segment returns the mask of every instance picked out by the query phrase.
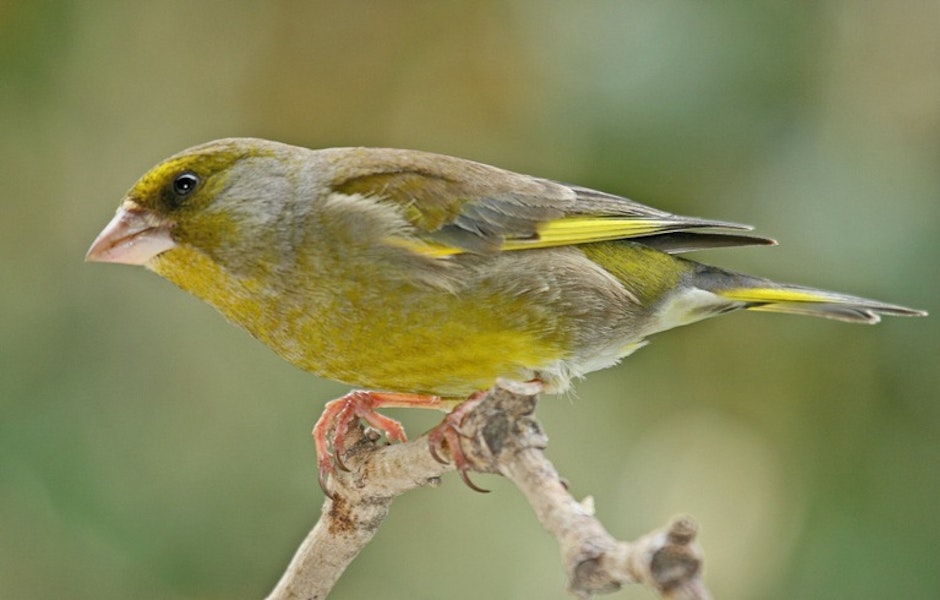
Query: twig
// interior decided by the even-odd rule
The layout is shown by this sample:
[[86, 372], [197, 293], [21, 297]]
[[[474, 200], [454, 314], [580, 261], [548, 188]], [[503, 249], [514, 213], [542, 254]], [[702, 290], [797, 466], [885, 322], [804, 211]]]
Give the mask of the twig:
[[[641, 583], [664, 598], [679, 600], [708, 600], [710, 596], [701, 579], [702, 557], [695, 539], [697, 527], [691, 517], [678, 517], [670, 525], [631, 542], [618, 541], [608, 533], [585, 505], [575, 501], [543, 452], [548, 441], [533, 413], [537, 399], [537, 389], [529, 384], [501, 382], [461, 423], [462, 448], [476, 472], [502, 473], [522, 491], [543, 527], [559, 542], [571, 593], [582, 598], [617, 590], [624, 584]], [[404, 444], [379, 446], [376, 433], [358, 431], [345, 460], [351, 471], [339, 473], [330, 483], [336, 500], [325, 499], [320, 519], [302, 544], [268, 600], [324, 599], [347, 566], [376, 533], [395, 497], [417, 487], [438, 484], [442, 475], [454, 468], [431, 459], [425, 436]]]

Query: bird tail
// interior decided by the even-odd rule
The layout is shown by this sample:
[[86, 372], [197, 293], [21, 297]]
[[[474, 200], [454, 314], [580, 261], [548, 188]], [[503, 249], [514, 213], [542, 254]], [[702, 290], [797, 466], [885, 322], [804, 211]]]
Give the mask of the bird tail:
[[697, 273], [696, 286], [709, 291], [724, 299], [735, 303], [735, 307], [751, 310], [821, 317], [848, 322], [872, 324], [879, 323], [881, 315], [900, 316], [925, 316], [927, 312], [856, 296], [796, 285], [779, 283], [764, 279], [738, 274], [713, 267], [706, 267]]

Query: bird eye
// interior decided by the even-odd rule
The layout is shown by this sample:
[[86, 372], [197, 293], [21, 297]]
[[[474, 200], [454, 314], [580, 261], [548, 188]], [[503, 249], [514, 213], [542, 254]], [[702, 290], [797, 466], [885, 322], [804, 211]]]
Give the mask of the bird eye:
[[197, 175], [188, 171], [180, 174], [175, 177], [172, 183], [172, 188], [175, 195], [181, 198], [190, 194], [197, 186], [199, 182], [199, 179]]

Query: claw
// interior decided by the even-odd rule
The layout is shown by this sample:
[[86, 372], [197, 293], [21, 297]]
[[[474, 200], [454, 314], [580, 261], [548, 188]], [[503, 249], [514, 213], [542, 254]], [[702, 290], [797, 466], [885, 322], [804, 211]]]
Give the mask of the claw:
[[327, 484], [327, 471], [322, 468], [318, 468], [318, 483], [325, 496], [334, 501], [336, 500], [336, 496], [328, 489]]
[[490, 493], [490, 490], [477, 486], [469, 477], [465, 468], [463, 469], [457, 469], [460, 475], [462, 480], [465, 484], [470, 489], [479, 493]]
[[336, 468], [344, 472], [352, 472], [345, 463], [342, 457], [345, 452], [345, 448], [341, 448], [337, 450], [335, 444], [334, 447], [333, 461]]
[[456, 468], [465, 484], [472, 490], [483, 493], [488, 493], [489, 491], [478, 486], [472, 482], [467, 473], [471, 466], [469, 461], [460, 446], [460, 438], [467, 436], [460, 430], [460, 425], [468, 413], [478, 406], [485, 396], [485, 392], [477, 392], [447, 415], [441, 423], [429, 432], [428, 437], [429, 451], [433, 458], [442, 464], [447, 464], [451, 461], [444, 459], [441, 453], [445, 444]]
[[429, 446], [429, 452], [434, 460], [443, 465], [449, 464], [449, 460], [443, 457], [439, 454], [438, 449], [442, 445], [438, 442], [437, 444], [432, 438], [433, 430], [429, 436], [428, 442]]

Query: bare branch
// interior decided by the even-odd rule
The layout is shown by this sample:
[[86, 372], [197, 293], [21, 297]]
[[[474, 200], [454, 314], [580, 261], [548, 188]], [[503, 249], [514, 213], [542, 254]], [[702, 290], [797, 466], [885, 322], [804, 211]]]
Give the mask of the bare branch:
[[[548, 441], [533, 413], [537, 399], [535, 386], [502, 381], [461, 423], [462, 448], [476, 472], [501, 473], [515, 484], [525, 496], [543, 527], [559, 542], [570, 593], [582, 598], [615, 591], [625, 584], [640, 583], [666, 598], [681, 600], [708, 600], [710, 596], [701, 579], [702, 555], [695, 541], [697, 527], [691, 517], [678, 517], [670, 525], [631, 542], [618, 541], [607, 532], [586, 505], [575, 501], [543, 452]], [[394, 497], [422, 485], [435, 485], [452, 466], [439, 464], [430, 456], [425, 436], [404, 444], [378, 446], [378, 435], [360, 431], [345, 460], [351, 471], [339, 473], [330, 483], [336, 500], [325, 499], [320, 520], [304, 541], [268, 600], [324, 599], [343, 571], [374, 535], [383, 520]]]
[[373, 430], [364, 431], [360, 428], [351, 432], [348, 440], [350, 448], [344, 460], [350, 472], [339, 471], [329, 482], [335, 501], [325, 497], [320, 518], [301, 545], [268, 600], [317, 600], [325, 598], [346, 568], [372, 538], [387, 515], [391, 502], [395, 497], [419, 486], [439, 484], [441, 475], [454, 469], [449, 465], [443, 465], [433, 459], [428, 451], [426, 436], [404, 444], [378, 446], [379, 435]]

